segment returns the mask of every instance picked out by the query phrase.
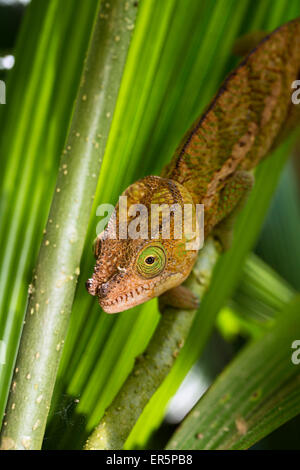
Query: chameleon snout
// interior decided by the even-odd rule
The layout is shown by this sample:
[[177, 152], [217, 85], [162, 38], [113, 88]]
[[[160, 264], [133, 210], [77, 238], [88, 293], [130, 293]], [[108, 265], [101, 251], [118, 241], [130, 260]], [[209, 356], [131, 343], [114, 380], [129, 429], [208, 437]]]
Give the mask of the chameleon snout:
[[108, 282], [100, 284], [100, 285], [95, 284], [93, 278], [91, 278], [87, 280], [85, 284], [87, 289], [88, 293], [94, 296], [98, 295], [99, 299], [103, 299], [107, 296], [109, 288], [108, 284], [110, 284]]
[[92, 278], [88, 279], [85, 283], [86, 288], [89, 294], [95, 296], [96, 294], [94, 287], [94, 283]]
[[108, 283], [104, 283], [99, 286], [98, 287], [97, 292], [97, 296], [100, 298], [98, 299], [103, 299], [107, 296], [108, 290]]

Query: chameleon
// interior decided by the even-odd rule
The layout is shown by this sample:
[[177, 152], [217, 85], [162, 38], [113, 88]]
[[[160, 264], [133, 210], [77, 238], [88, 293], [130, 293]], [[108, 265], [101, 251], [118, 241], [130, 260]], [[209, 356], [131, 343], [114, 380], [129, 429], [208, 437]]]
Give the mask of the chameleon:
[[[297, 120], [299, 109], [291, 101], [292, 83], [300, 77], [300, 17], [283, 25], [262, 39], [227, 77], [203, 114], [198, 118], [179, 144], [171, 161], [163, 170], [161, 176], [147, 176], [129, 186], [122, 194], [127, 197], [128, 207], [132, 204], [143, 204], [147, 209], [152, 204], [190, 204], [193, 209], [200, 203], [204, 205], [204, 237], [211, 235], [219, 238], [225, 249], [230, 240], [230, 234], [235, 214], [242, 206], [253, 185], [253, 170], [258, 164], [280, 141]], [[113, 215], [106, 228], [97, 236], [94, 247], [96, 262], [93, 275], [85, 284], [90, 295], [97, 296], [101, 308], [108, 313], [121, 312], [156, 297], [166, 297], [170, 305], [191, 308], [196, 305], [198, 299], [193, 299], [182, 284], [191, 272], [199, 249], [189, 250], [184, 249], [187, 240], [185, 234], [180, 238], [163, 239], [161, 223], [156, 238], [147, 237], [134, 239], [122, 239], [119, 230], [116, 237], [112, 238], [113, 224]], [[114, 218], [118, 217], [120, 211], [119, 203], [115, 206]], [[174, 215], [171, 223], [174, 229], [175, 219]]]

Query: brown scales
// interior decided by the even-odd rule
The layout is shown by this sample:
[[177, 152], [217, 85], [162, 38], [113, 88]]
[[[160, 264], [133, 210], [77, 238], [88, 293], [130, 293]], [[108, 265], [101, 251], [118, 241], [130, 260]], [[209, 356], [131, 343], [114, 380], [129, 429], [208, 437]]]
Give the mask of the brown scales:
[[[291, 103], [291, 84], [298, 77], [300, 68], [300, 22], [299, 18], [280, 27], [264, 39], [241, 63], [227, 78], [205, 113], [185, 136], [178, 148], [174, 157], [163, 173], [164, 176], [177, 181], [188, 188], [196, 202], [202, 202], [208, 206], [216, 206], [223, 189], [234, 173], [240, 170], [251, 170], [272, 148], [278, 135], [284, 129], [284, 125], [295, 106]], [[207, 219], [206, 224], [213, 228], [215, 221]]]

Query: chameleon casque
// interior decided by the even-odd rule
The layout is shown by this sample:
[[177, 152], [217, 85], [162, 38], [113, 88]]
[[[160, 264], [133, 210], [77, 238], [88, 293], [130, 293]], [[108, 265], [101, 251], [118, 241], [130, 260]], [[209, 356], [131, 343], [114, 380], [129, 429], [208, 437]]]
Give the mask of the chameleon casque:
[[[299, 77], [300, 65], [300, 17], [282, 26], [264, 38], [225, 80], [205, 112], [185, 135], [171, 162], [163, 171], [162, 176], [148, 176], [129, 186], [123, 194], [128, 197], [128, 204], [144, 204], [148, 209], [152, 203], [204, 204], [204, 235], [215, 234], [226, 246], [226, 235], [222, 240], [222, 228], [230, 227], [234, 214], [253, 185], [252, 169], [272, 150], [295, 121], [299, 109], [291, 102], [292, 84]], [[86, 284], [89, 293], [98, 297], [100, 305], [106, 313], [120, 312], [167, 292], [169, 304], [176, 306], [189, 306], [187, 289], [180, 286], [190, 273], [197, 255], [197, 250], [182, 251], [186, 239], [163, 239], [160, 231], [156, 239], [110, 239], [111, 219], [106, 228], [97, 238], [95, 244], [96, 263], [93, 276]], [[118, 204], [114, 212], [118, 216]]]

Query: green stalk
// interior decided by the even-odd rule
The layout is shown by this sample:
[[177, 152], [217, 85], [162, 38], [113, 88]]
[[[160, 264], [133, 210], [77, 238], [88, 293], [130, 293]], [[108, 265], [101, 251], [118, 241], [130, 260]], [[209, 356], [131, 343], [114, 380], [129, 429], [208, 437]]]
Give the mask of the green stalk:
[[[137, 358], [134, 368], [124, 384], [121, 390], [107, 410], [104, 416], [87, 441], [85, 450], [106, 449], [122, 449], [124, 444], [132, 429], [149, 400], [168, 374], [188, 334], [196, 312], [189, 310], [179, 310], [172, 308], [166, 308], [162, 313], [161, 319], [153, 337], [143, 355]], [[217, 246], [213, 240], [208, 240], [200, 254], [192, 272], [186, 284], [201, 300], [209, 285], [213, 269], [218, 258]]]
[[65, 338], [78, 275], [81, 256], [98, 177], [117, 97], [137, 10], [133, 4], [122, 0], [115, 0], [102, 4], [94, 27], [84, 72], [74, 111], [68, 139], [61, 160], [57, 182], [46, 230], [40, 251], [32, 291], [28, 305], [18, 358], [7, 408], [7, 412], [2, 434], [2, 447], [6, 449], [40, 449], [43, 437], [61, 352]]

